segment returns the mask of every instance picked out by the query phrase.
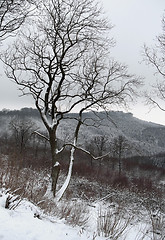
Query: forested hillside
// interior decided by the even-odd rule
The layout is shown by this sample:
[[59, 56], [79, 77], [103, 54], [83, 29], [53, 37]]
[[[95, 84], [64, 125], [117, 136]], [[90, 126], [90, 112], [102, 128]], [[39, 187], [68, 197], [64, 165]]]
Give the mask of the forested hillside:
[[[147, 122], [136, 118], [130, 113], [125, 113], [121, 111], [111, 111], [107, 113], [103, 112], [88, 112], [84, 113], [83, 118], [85, 120], [85, 125], [81, 127], [79, 137], [79, 144], [84, 146], [89, 147], [89, 145], [97, 145], [94, 139], [102, 137], [104, 141], [104, 152], [107, 152], [112, 146], [115, 138], [122, 136], [125, 140], [129, 146], [125, 152], [125, 156], [139, 155], [140, 156], [147, 156], [164, 152], [165, 146], [165, 126], [157, 124], [151, 122]], [[38, 113], [37, 110], [30, 108], [24, 108], [20, 110], [6, 110], [0, 111], [0, 135], [2, 136], [7, 133], [11, 134], [9, 125], [11, 121], [15, 118], [23, 119], [25, 121], [30, 119], [36, 124], [36, 128], [41, 130], [40, 131], [45, 133], [45, 129]], [[58, 137], [62, 142], [66, 142], [73, 138], [73, 130], [76, 123], [77, 116], [76, 112], [68, 115], [68, 118], [63, 120], [60, 126], [58, 133]]]

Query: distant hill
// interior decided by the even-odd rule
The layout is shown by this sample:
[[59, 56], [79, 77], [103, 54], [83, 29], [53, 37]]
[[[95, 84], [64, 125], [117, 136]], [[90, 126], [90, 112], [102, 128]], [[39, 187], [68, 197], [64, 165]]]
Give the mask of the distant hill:
[[[127, 152], [127, 155], [151, 155], [163, 152], [165, 152], [165, 126], [150, 122], [144, 121], [134, 117], [132, 113], [125, 113], [121, 111], [111, 111], [107, 113], [103, 112], [90, 112], [84, 113], [83, 117], [86, 121], [87, 126], [82, 126], [79, 137], [79, 145], [86, 145], [91, 143], [94, 137], [102, 136], [106, 136], [106, 146], [107, 150], [110, 148], [114, 139], [115, 138], [121, 135], [126, 139], [130, 146]], [[9, 123], [13, 117], [17, 116], [23, 118], [31, 118], [39, 127], [41, 131], [46, 131], [43, 125], [37, 110], [30, 108], [24, 108], [20, 110], [12, 110], [14, 111], [6, 110], [0, 111], [0, 137], [8, 131], [8, 127]], [[77, 113], [73, 113], [68, 115], [71, 119], [64, 120], [60, 126], [58, 133], [58, 138], [64, 141], [69, 141], [73, 136], [73, 132], [76, 121], [72, 119], [77, 117]]]

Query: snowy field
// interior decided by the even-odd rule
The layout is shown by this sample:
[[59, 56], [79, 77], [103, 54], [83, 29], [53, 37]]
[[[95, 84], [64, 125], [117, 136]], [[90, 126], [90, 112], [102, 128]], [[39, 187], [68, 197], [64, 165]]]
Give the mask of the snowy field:
[[[97, 203], [95, 208], [91, 207], [90, 221], [89, 225], [92, 226], [87, 228], [81, 227], [74, 227], [67, 225], [64, 219], [60, 220], [58, 218], [49, 216], [42, 213], [40, 209], [33, 204], [26, 200], [23, 200], [17, 205], [18, 200], [14, 201], [9, 208], [5, 208], [7, 198], [11, 196], [10, 194], [6, 193], [4, 189], [0, 189], [0, 240], [47, 240], [45, 239], [54, 240], [103, 240], [114, 239], [109, 237], [103, 237], [99, 236], [93, 228], [95, 220], [95, 216], [97, 209]], [[145, 230], [149, 227], [144, 223], [140, 222], [135, 225], [131, 224], [127, 228], [122, 235], [115, 239], [123, 240], [146, 240], [153, 239], [151, 234]], [[158, 234], [155, 240], [164, 240]]]

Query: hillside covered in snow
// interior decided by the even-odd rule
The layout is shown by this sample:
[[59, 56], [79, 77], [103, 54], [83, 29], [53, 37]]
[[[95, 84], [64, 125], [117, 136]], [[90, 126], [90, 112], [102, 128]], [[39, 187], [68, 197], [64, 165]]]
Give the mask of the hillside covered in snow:
[[[160, 153], [164, 152], [165, 146], [165, 126], [150, 122], [147, 122], [136, 118], [130, 113], [125, 113], [121, 111], [111, 111], [107, 113], [103, 112], [86, 112], [83, 116], [85, 124], [81, 126], [79, 137], [79, 145], [87, 146], [87, 145], [92, 143], [94, 137], [103, 136], [106, 140], [106, 151], [110, 149], [113, 140], [119, 136], [123, 136], [129, 144], [129, 150], [126, 155], [128, 156], [137, 155], [151, 155]], [[38, 113], [37, 110], [29, 108], [24, 108], [20, 110], [9, 111], [11, 110], [4, 110], [0, 112], [0, 136], [10, 133], [9, 124], [13, 118], [17, 117], [24, 119], [31, 119], [35, 123], [37, 127], [41, 132], [45, 132], [45, 129]], [[73, 132], [75, 127], [77, 115], [76, 113], [71, 113], [73, 114], [68, 115], [68, 118], [62, 121], [58, 131], [58, 138], [63, 141], [66, 142], [73, 139]]]

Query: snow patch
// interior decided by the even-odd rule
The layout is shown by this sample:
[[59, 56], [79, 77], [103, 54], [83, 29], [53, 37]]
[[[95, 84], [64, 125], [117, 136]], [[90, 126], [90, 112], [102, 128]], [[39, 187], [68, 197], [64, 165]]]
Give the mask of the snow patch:
[[54, 164], [53, 168], [54, 167], [58, 167], [60, 164], [58, 161]]

